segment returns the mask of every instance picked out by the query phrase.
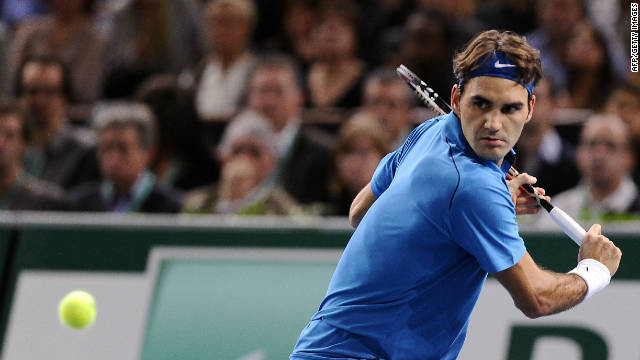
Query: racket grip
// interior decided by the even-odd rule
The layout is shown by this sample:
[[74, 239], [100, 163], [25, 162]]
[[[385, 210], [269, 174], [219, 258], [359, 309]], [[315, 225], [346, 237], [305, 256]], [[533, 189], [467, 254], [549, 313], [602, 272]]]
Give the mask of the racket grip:
[[586, 231], [578, 223], [562, 210], [555, 206], [549, 213], [552, 218], [561, 229], [579, 246], [581, 246], [586, 235]]

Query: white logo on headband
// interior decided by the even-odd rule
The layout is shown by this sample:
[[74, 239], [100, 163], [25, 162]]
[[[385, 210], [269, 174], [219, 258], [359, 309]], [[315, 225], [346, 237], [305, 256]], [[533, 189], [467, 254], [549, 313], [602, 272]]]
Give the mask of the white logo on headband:
[[510, 64], [503, 64], [498, 61], [500, 60], [496, 60], [495, 64], [494, 62], [494, 67], [497, 68], [515, 67], [516, 67], [516, 65]]

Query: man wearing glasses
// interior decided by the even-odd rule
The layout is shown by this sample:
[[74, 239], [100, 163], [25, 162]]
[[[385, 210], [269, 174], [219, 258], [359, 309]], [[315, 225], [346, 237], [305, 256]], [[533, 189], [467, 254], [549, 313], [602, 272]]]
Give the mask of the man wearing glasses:
[[26, 153], [25, 164], [26, 171], [34, 176], [54, 183], [66, 189], [85, 181], [98, 178], [99, 174], [95, 159], [95, 140], [92, 133], [75, 128], [68, 122], [67, 113], [67, 105], [73, 101], [70, 97], [71, 93], [69, 73], [64, 63], [59, 59], [52, 57], [41, 56], [26, 59], [21, 65], [16, 77], [16, 91], [20, 104], [29, 115], [31, 121], [30, 125], [33, 136]]

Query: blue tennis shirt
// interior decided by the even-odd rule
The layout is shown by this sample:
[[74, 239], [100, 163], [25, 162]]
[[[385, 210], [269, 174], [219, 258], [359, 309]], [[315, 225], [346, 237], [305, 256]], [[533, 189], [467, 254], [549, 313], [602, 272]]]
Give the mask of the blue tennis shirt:
[[525, 253], [525, 246], [518, 232], [514, 207], [504, 174], [510, 166], [505, 160], [501, 168], [491, 161], [479, 158], [467, 143], [457, 117], [450, 113], [425, 122], [415, 129], [401, 147], [381, 160], [372, 178], [371, 187], [377, 199], [367, 212], [352, 236], [337, 266], [326, 295], [317, 312], [302, 332], [290, 359], [456, 359], [464, 341], [469, 318], [488, 273], [499, 272], [516, 264]]

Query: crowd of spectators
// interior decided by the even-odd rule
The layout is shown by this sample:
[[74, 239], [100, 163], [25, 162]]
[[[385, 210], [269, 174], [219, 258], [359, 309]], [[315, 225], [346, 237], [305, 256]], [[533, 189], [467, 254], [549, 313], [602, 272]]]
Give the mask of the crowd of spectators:
[[394, 72], [403, 63], [447, 99], [454, 81], [451, 58], [476, 33], [485, 29], [511, 30], [522, 34], [541, 51], [545, 78], [537, 85], [534, 116], [517, 147], [517, 168], [537, 176], [539, 185], [579, 219], [640, 219], [640, 172], [635, 164], [640, 152], [640, 78], [630, 70], [629, 1], [565, 0], [128, 0], [6, 0], [2, 5], [0, 36], [0, 208], [14, 210], [38, 210], [132, 212], [347, 215], [352, 197], [367, 183], [381, 158], [401, 145], [414, 126], [436, 114], [423, 107]]

